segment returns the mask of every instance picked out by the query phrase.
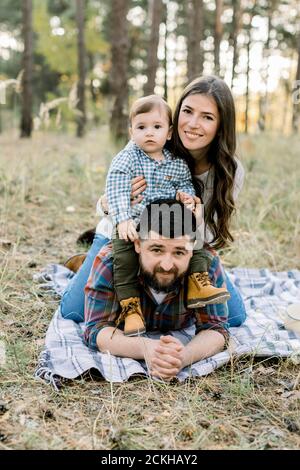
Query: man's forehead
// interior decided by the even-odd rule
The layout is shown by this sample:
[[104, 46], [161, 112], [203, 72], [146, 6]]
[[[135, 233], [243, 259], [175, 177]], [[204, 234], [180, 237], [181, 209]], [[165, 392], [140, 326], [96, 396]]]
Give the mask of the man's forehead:
[[188, 235], [180, 236], [182, 237], [172, 238], [168, 238], [161, 235], [153, 231], [151, 231], [147, 234], [149, 235], [147, 239], [143, 240], [147, 245], [148, 246], [156, 246], [154, 245], [161, 246], [171, 248], [184, 248], [190, 250], [193, 243]]

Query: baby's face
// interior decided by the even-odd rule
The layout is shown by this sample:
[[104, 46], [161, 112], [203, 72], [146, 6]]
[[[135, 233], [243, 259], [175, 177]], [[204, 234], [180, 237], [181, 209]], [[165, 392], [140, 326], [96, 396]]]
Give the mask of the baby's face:
[[158, 108], [154, 108], [154, 109], [146, 113], [139, 114], [132, 118], [130, 133], [131, 138], [141, 149], [151, 157], [160, 157], [162, 154], [162, 150], [166, 142], [171, 136], [171, 128], [169, 125], [169, 120], [166, 112], [162, 109]]

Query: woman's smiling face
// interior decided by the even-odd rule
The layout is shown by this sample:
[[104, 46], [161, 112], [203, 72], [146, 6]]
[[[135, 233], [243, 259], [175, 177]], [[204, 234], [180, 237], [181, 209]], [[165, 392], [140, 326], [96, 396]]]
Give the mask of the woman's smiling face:
[[215, 137], [219, 128], [220, 118], [218, 109], [214, 99], [210, 96], [202, 94], [190, 94], [183, 100], [179, 114], [178, 123], [178, 134], [183, 145], [195, 159], [199, 156], [203, 155], [203, 151], [209, 148], [209, 146]]

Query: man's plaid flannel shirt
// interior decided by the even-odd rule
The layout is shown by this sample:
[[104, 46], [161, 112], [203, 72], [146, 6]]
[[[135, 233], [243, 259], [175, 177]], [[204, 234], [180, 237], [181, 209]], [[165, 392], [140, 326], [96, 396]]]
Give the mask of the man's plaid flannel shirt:
[[[150, 290], [140, 276], [142, 309], [145, 318], [147, 331], [159, 331], [163, 333], [188, 327], [196, 321], [196, 332], [207, 329], [212, 329], [224, 335], [227, 343], [228, 337], [228, 311], [227, 304], [211, 305], [206, 307], [192, 310], [186, 308], [186, 283], [176, 290], [167, 294], [162, 303], [157, 304]], [[97, 350], [96, 338], [100, 330], [108, 325], [114, 327], [120, 312], [120, 306], [113, 287], [113, 264], [111, 248], [111, 244], [107, 244], [100, 251], [96, 257], [85, 290], [85, 320], [86, 326], [84, 340], [91, 349]], [[211, 261], [209, 272], [210, 278], [215, 286], [220, 287], [224, 285], [224, 272], [219, 258], [214, 251], [209, 249], [207, 253]]]
[[[166, 149], [163, 149], [164, 161], [157, 161], [151, 158], [132, 141], [130, 141], [123, 150], [120, 151], [112, 161], [107, 177], [106, 184], [106, 191], [109, 209], [109, 214], [112, 216], [114, 224], [118, 224], [123, 221], [132, 219], [138, 222], [141, 214], [145, 207], [150, 203], [158, 199], [175, 198], [177, 191], [182, 191], [194, 196], [195, 192], [193, 185], [190, 171], [186, 163], [183, 159], [176, 157]], [[143, 200], [132, 207], [130, 203], [131, 183], [133, 177], [144, 175], [147, 183], [147, 187], [143, 194]]]

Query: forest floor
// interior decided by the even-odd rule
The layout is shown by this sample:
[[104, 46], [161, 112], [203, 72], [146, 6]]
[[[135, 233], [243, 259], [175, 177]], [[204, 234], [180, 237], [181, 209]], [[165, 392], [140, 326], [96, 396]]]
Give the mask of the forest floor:
[[[104, 137], [108, 132], [90, 132], [83, 140], [61, 134], [36, 133], [32, 140], [19, 140], [13, 132], [0, 135], [1, 158], [0, 163], [0, 431], [0, 449], [272, 449], [295, 449], [300, 447], [300, 397], [299, 368], [290, 359], [255, 359], [249, 355], [217, 370], [213, 374], [179, 384], [164, 384], [145, 379], [135, 379], [123, 384], [113, 384], [90, 378], [71, 381], [58, 392], [33, 377], [49, 322], [58, 304], [58, 300], [40, 291], [32, 279], [33, 275], [51, 262], [62, 262], [79, 250], [75, 239], [83, 231], [96, 225], [95, 204], [104, 187], [105, 175], [110, 160], [116, 149]], [[235, 244], [222, 255], [226, 266], [267, 267], [273, 270], [300, 269], [300, 168], [299, 163], [300, 143], [297, 137], [285, 138], [271, 135], [249, 137], [239, 136], [239, 154], [248, 175], [240, 198], [238, 216], [234, 224]]]

